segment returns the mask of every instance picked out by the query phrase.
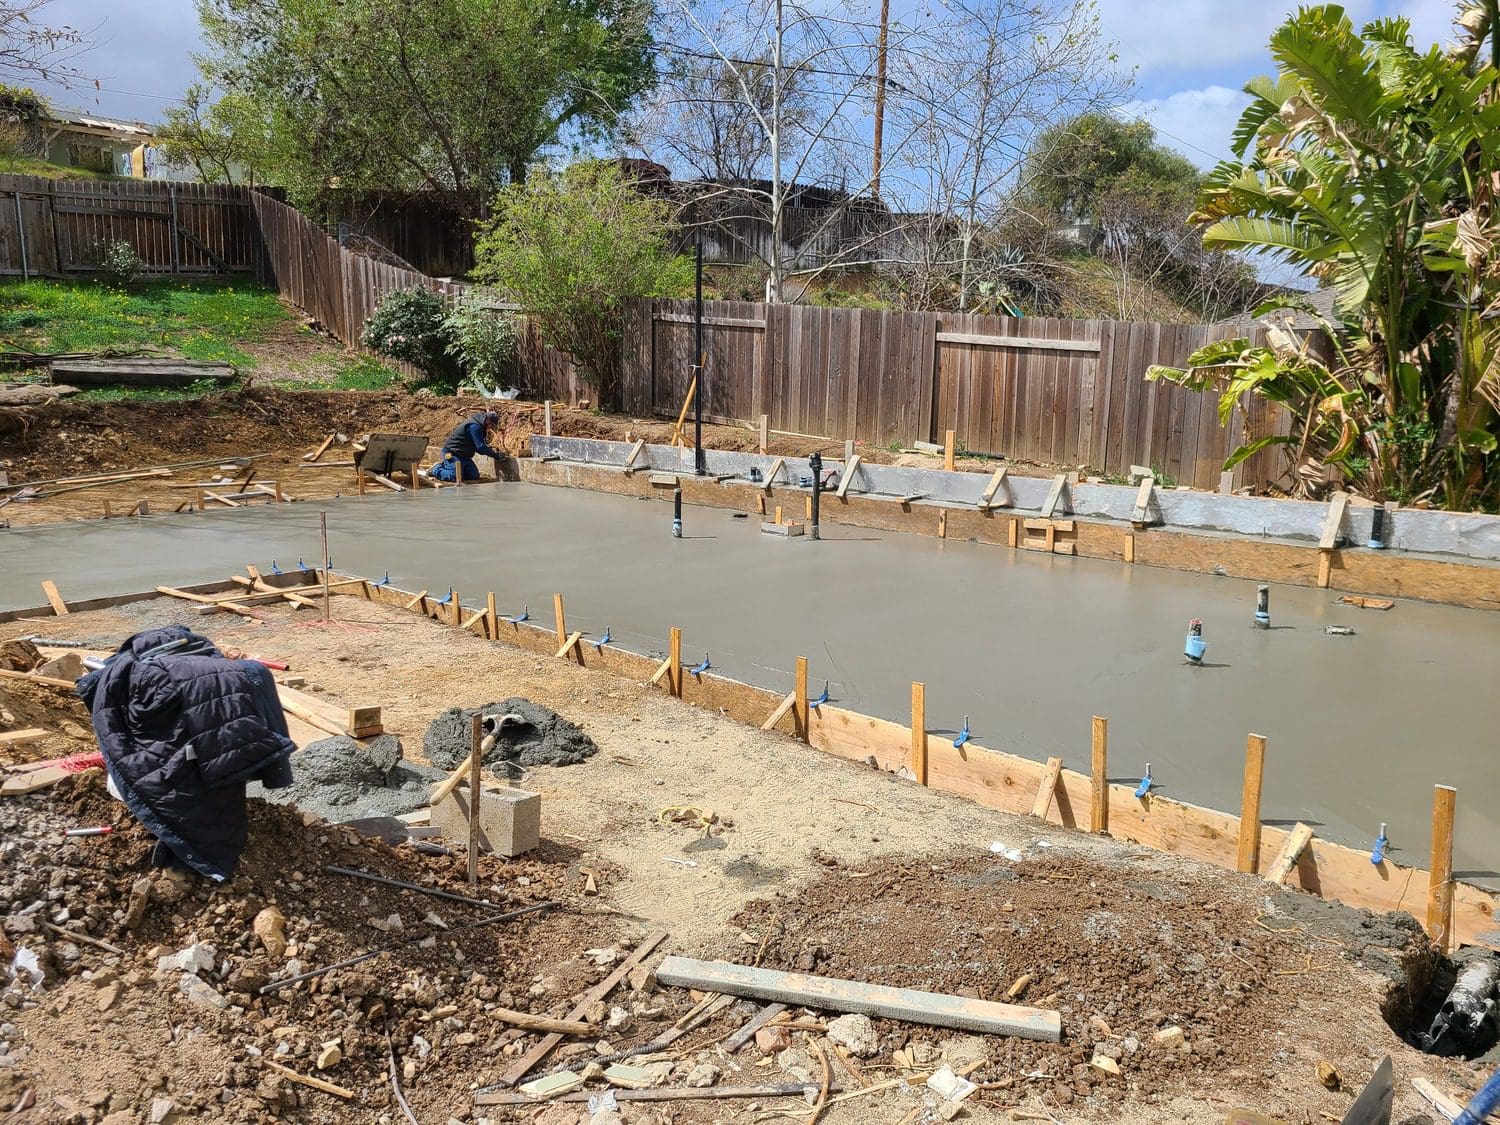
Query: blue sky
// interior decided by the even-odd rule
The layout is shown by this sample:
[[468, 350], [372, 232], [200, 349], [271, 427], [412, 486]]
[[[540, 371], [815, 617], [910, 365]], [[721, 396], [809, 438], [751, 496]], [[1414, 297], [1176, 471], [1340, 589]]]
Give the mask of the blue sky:
[[[1272, 30], [1296, 5], [1288, 0], [1096, 0], [1105, 28], [1118, 43], [1121, 62], [1135, 70], [1137, 85], [1128, 111], [1150, 120], [1162, 133], [1161, 139], [1205, 167], [1228, 155], [1226, 145], [1231, 127], [1244, 101], [1239, 89], [1247, 78], [1273, 69], [1265, 45]], [[189, 56], [200, 46], [193, 0], [54, 0], [45, 13], [50, 23], [65, 23], [91, 33], [97, 48], [78, 63], [104, 87], [69, 90], [36, 83], [57, 105], [152, 123], [196, 75]], [[1448, 39], [1454, 0], [1348, 0], [1345, 5], [1356, 22], [1376, 16], [1403, 13], [1411, 17], [1418, 40], [1424, 44]]]

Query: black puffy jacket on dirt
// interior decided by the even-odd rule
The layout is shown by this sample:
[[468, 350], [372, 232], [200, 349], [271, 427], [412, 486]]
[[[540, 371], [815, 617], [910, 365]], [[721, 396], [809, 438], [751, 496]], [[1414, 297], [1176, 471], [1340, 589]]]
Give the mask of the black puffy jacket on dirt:
[[135, 633], [102, 667], [79, 680], [77, 690], [89, 709], [109, 776], [131, 812], [158, 838], [157, 865], [182, 864], [218, 882], [231, 878], [249, 834], [244, 791], [245, 782], [258, 779], [268, 788], [284, 788], [293, 782], [289, 756], [294, 748], [270, 670], [257, 662], [227, 659], [206, 639], [181, 625]]

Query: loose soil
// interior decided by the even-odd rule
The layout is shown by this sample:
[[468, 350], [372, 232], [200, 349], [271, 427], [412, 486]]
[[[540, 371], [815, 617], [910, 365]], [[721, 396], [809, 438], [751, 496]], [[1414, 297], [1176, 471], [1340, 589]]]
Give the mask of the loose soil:
[[[1354, 912], [1190, 862], [977, 807], [668, 699], [657, 689], [475, 638], [393, 609], [341, 596], [332, 627], [275, 607], [264, 624], [193, 617], [180, 602], [154, 601], [69, 617], [68, 633], [117, 643], [132, 631], [182, 619], [225, 646], [277, 656], [339, 703], [381, 703], [385, 724], [417, 758], [423, 731], [440, 711], [518, 695], [552, 708], [579, 725], [601, 750], [581, 765], [529, 768], [519, 784], [543, 795], [542, 849], [518, 862], [485, 859], [480, 892], [499, 902], [555, 899], [565, 911], [451, 938], [422, 919], [430, 909], [451, 926], [472, 914], [468, 908], [320, 873], [328, 861], [463, 890], [461, 854], [447, 860], [371, 843], [256, 801], [251, 844], [238, 879], [226, 889], [191, 883], [180, 901], [152, 907], [138, 932], [123, 928], [123, 903], [146, 870], [147, 838], [89, 777], [0, 807], [7, 852], [0, 877], [11, 916], [45, 894], [48, 913], [126, 950], [123, 958], [32, 931], [12, 936], [45, 944], [56, 976], [24, 1011], [0, 1007], [17, 1063], [0, 1070], [0, 1109], [35, 1090], [34, 1120], [100, 1121], [106, 1111], [144, 1115], [152, 1097], [171, 1097], [185, 1119], [367, 1121], [391, 1114], [381, 1004], [418, 1119], [588, 1121], [578, 1106], [473, 1111], [470, 1089], [491, 1083], [534, 1040], [483, 1014], [493, 1004], [558, 1015], [605, 970], [586, 950], [630, 947], [651, 928], [671, 932], [661, 950], [1000, 999], [1024, 973], [1033, 977], [1017, 1002], [1057, 1008], [1065, 1039], [1056, 1047], [878, 1021], [880, 1054], [849, 1065], [832, 1053], [835, 1080], [849, 1089], [896, 1073], [893, 1066], [977, 1063], [974, 1121], [1012, 1121], [1017, 1110], [1061, 1121], [1219, 1121], [1237, 1104], [1299, 1122], [1346, 1111], [1353, 1095], [1320, 1086], [1314, 1067], [1328, 1059], [1356, 1092], [1387, 1052], [1396, 1060], [1398, 1122], [1422, 1111], [1408, 1083], [1420, 1074], [1459, 1096], [1485, 1077], [1470, 1064], [1425, 1056], [1403, 1044], [1381, 1015], [1412, 991], [1431, 951], [1409, 918]], [[653, 1059], [677, 1086], [702, 1062], [721, 1068], [720, 1083], [818, 1082], [819, 1014], [801, 1015], [791, 1051], [764, 1057], [754, 1044], [729, 1057], [715, 1044], [756, 1010], [739, 1003]], [[249, 938], [250, 906], [275, 900], [287, 917], [298, 960], [313, 967], [406, 935], [438, 940], [265, 998], [233, 987], [249, 973], [282, 971]], [[569, 1042], [548, 1061], [572, 1065], [652, 1039], [691, 1008], [685, 992], [639, 984], [618, 990], [601, 1011], [603, 1045]], [[221, 963], [211, 982], [245, 1013], [200, 1008], [180, 994], [176, 974], [157, 980], [152, 945], [182, 949], [194, 936], [217, 945]], [[285, 1065], [309, 1074], [321, 1042], [344, 1035], [345, 1059], [319, 1076], [357, 1091], [351, 1104], [274, 1079], [257, 1061], [289, 1042]], [[831, 1106], [824, 1121], [897, 1123], [922, 1110], [921, 1090], [889, 1089]], [[627, 1105], [628, 1122], [757, 1120], [772, 1102]], [[63, 842], [60, 828], [86, 822], [120, 824], [115, 836]], [[0, 639], [58, 626], [33, 621], [0, 625]], [[394, 912], [403, 916], [402, 936], [371, 928]], [[115, 982], [124, 994], [101, 1012], [99, 991]], [[1154, 1033], [1180, 1026], [1184, 1043], [1164, 1047]], [[1118, 1078], [1090, 1064], [1097, 1052], [1117, 1060]]]
[[[7, 467], [12, 484], [205, 460], [259, 455], [253, 480], [279, 483], [285, 494], [301, 499], [325, 498], [357, 490], [353, 467], [337, 465], [351, 460], [348, 443], [334, 443], [314, 467], [303, 461], [331, 432], [355, 439], [376, 431], [420, 435], [429, 438], [429, 462], [455, 424], [484, 405], [502, 414], [500, 447], [515, 455], [528, 455], [531, 434], [543, 432], [543, 405], [519, 401], [491, 402], [472, 396], [447, 397], [398, 391], [295, 391], [253, 385], [244, 389], [175, 402], [59, 403], [35, 407], [0, 408], [0, 467]], [[0, 527], [101, 517], [106, 499], [119, 509], [145, 498], [154, 512], [171, 511], [197, 495], [190, 485], [216, 478], [217, 465], [177, 470], [171, 478], [139, 479], [0, 507]], [[554, 403], [554, 434], [566, 436], [666, 444], [672, 439], [673, 423], [599, 414]], [[842, 458], [844, 443], [794, 435], [771, 435], [770, 454], [803, 457], [815, 451]], [[755, 451], [758, 435], [744, 427], [705, 425], [705, 445], [722, 450]], [[939, 457], [897, 453], [857, 443], [857, 449], [865, 462], [942, 464]], [[959, 467], [989, 473], [999, 462], [965, 457]]]

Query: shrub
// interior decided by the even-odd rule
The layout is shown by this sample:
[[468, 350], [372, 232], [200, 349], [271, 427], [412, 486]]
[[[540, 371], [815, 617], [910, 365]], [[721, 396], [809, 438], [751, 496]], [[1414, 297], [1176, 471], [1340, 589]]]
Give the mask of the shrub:
[[455, 372], [449, 356], [449, 333], [445, 325], [447, 313], [443, 298], [422, 286], [387, 292], [361, 332], [361, 345], [392, 358], [418, 367], [432, 384], [452, 381]]
[[132, 244], [122, 240], [110, 240], [101, 244], [98, 253], [99, 271], [112, 280], [122, 284], [127, 284], [137, 280], [143, 271], [145, 264]]
[[446, 354], [458, 364], [464, 377], [485, 388], [493, 388], [512, 377], [518, 347], [519, 327], [517, 319], [512, 313], [487, 307], [479, 297], [466, 295], [453, 307], [444, 320], [444, 328], [447, 334]]

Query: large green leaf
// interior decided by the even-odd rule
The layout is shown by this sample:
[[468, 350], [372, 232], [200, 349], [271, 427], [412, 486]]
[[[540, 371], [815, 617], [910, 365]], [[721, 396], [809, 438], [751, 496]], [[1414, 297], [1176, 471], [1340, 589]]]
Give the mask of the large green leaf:
[[1258, 439], [1236, 449], [1226, 460], [1222, 466], [1222, 471], [1229, 471], [1251, 457], [1267, 448], [1280, 444], [1290, 444], [1294, 443], [1294, 438], [1287, 435], [1273, 435]]
[[1229, 249], [1256, 250], [1297, 262], [1306, 263], [1321, 260], [1330, 250], [1326, 239], [1302, 224], [1283, 219], [1231, 216], [1217, 221], [1205, 229], [1203, 239], [1205, 246]]
[[1272, 55], [1289, 75], [1297, 77], [1304, 97], [1329, 117], [1364, 131], [1375, 129], [1384, 97], [1376, 72], [1341, 5], [1329, 4], [1303, 9], [1274, 32], [1270, 43]]

